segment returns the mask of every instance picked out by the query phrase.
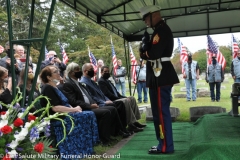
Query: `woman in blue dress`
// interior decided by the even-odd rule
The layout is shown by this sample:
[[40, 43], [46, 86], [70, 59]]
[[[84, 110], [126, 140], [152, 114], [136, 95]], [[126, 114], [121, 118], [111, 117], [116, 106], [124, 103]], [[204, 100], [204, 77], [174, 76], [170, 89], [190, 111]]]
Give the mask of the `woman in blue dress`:
[[[58, 69], [54, 66], [47, 66], [41, 71], [40, 76], [41, 79], [44, 84], [42, 89], [41, 94], [48, 97], [50, 100], [50, 102], [53, 107], [50, 109], [49, 114], [53, 114], [56, 112], [62, 113], [67, 112], [73, 119], [75, 125], [73, 131], [68, 135], [67, 133], [66, 139], [61, 143], [58, 146], [59, 153], [62, 159], [74, 159], [72, 158], [67, 158], [73, 155], [78, 157], [77, 160], [80, 157], [84, 158], [84, 155], [88, 155], [93, 153], [93, 147], [99, 140], [97, 124], [95, 114], [91, 111], [82, 111], [81, 107], [79, 106], [72, 107], [68, 102], [68, 100], [57, 87], [60, 80], [60, 73]], [[51, 123], [51, 136], [57, 143], [62, 140], [63, 136], [63, 130], [62, 123], [54, 119]], [[64, 119], [67, 132], [66, 133], [70, 131], [72, 124], [69, 118], [63, 115], [62, 119]], [[42, 107], [46, 106], [47, 102], [44, 98], [40, 100]]]

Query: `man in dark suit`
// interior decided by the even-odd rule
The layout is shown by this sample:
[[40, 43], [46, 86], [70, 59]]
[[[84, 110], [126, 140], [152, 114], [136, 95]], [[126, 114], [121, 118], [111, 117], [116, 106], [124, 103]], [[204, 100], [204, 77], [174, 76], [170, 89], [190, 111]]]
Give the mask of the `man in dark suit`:
[[136, 121], [139, 120], [141, 117], [138, 106], [137, 107], [136, 99], [133, 97], [132, 96], [128, 97], [123, 96], [119, 93], [115, 87], [108, 79], [110, 77], [109, 68], [108, 66], [103, 66], [101, 69], [101, 77], [98, 81], [98, 84], [105, 96], [109, 98], [112, 101], [121, 101], [123, 102], [125, 106], [127, 122], [128, 126], [128, 130], [136, 132], [143, 131], [143, 127], [147, 126], [140, 123]]
[[97, 104], [100, 108], [102, 107], [111, 106], [112, 110], [110, 111], [113, 112], [112, 123], [115, 123], [117, 132], [119, 130], [124, 132], [124, 133], [128, 132], [126, 130], [126, 118], [124, 104], [123, 102], [113, 102], [108, 99], [102, 92], [97, 84], [93, 81], [91, 79], [94, 75], [94, 70], [92, 64], [88, 63], [87, 63], [83, 65], [82, 68], [83, 75], [80, 81], [81, 83], [85, 84], [87, 89], [91, 96], [91, 97]]

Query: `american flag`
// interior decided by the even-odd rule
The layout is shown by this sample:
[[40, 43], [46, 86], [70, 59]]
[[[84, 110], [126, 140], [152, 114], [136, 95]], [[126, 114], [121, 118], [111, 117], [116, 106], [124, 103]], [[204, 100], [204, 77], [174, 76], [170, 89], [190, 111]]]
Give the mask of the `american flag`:
[[49, 59], [48, 58], [48, 51], [45, 45], [45, 60]]
[[207, 52], [206, 52], [208, 55], [208, 62], [207, 60], [208, 65], [211, 64], [212, 60], [212, 56], [216, 56], [216, 59], [219, 64], [222, 65], [222, 69], [224, 70], [226, 66], [226, 61], [224, 57], [220, 51], [219, 50], [219, 49], [216, 44], [209, 35], [207, 35], [208, 47]]
[[[179, 38], [178, 39], [178, 43], [180, 55], [180, 60], [181, 66], [186, 60], [187, 62], [188, 56], [187, 51], [185, 46], [183, 46], [183, 45]], [[182, 73], [184, 73], [184, 69], [182, 66]]]
[[131, 66], [131, 70], [132, 74], [131, 77], [134, 84], [136, 84], [137, 81], [136, 72], [137, 61], [135, 57], [131, 46], [129, 42], [130, 52]]
[[232, 53], [233, 59], [237, 57], [237, 55], [239, 48], [238, 44], [233, 34], [232, 37]]
[[114, 46], [112, 40], [112, 36], [111, 38], [111, 43], [112, 57], [113, 69], [114, 75], [116, 75], [117, 63], [116, 52], [115, 54]]
[[0, 54], [3, 53], [4, 49], [5, 48], [0, 45]]
[[63, 62], [65, 65], [68, 61], [69, 60], [64, 48], [61, 43], [60, 46], [60, 50], [62, 54], [63, 60]]
[[90, 62], [93, 66], [95, 74], [97, 71], [97, 61], [93, 54], [90, 50], [88, 46], [89, 55], [90, 61]]

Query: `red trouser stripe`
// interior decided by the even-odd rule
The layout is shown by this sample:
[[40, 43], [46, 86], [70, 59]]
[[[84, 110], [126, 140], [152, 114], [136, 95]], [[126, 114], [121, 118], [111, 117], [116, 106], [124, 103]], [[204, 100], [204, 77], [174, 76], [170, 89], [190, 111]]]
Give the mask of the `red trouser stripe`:
[[160, 87], [158, 87], [158, 96], [157, 94], [158, 100], [158, 107], [159, 117], [160, 123], [162, 127], [162, 130], [164, 137], [163, 141], [162, 139], [163, 142], [161, 151], [164, 152], [166, 152], [166, 139], [165, 130], [164, 121], [162, 113], [162, 107], [161, 98], [161, 94]]

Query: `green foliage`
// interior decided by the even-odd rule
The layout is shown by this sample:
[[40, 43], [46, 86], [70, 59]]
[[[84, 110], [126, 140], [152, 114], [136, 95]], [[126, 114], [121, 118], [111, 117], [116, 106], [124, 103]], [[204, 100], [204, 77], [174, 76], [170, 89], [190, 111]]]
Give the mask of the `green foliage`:
[[182, 72], [182, 68], [181, 70], [182, 66], [181, 68], [180, 58], [180, 54], [178, 53], [179, 54], [175, 54], [175, 55], [171, 60], [172, 63], [176, 72], [178, 73], [176, 74], [181, 74]]
[[201, 49], [203, 50], [200, 50], [194, 54], [193, 53], [192, 59], [197, 61], [200, 69], [200, 73], [205, 72], [206, 72], [207, 64], [207, 58], [206, 49]]

